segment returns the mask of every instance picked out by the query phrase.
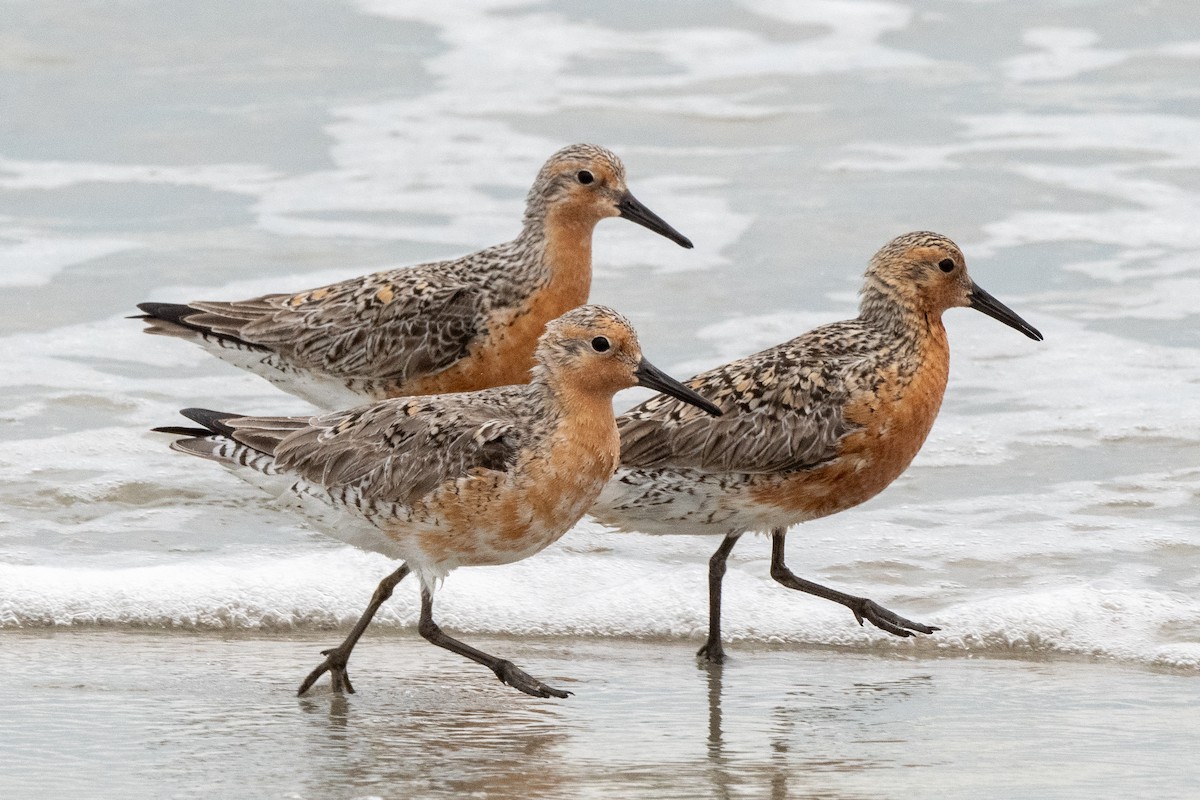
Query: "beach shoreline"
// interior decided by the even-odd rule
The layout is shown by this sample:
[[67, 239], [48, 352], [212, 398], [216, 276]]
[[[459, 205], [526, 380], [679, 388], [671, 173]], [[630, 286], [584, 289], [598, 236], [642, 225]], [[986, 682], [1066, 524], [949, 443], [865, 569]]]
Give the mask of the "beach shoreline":
[[[1200, 695], [1197, 678], [1120, 665], [1057, 659], [917, 658], [764, 645], [735, 646], [725, 667], [698, 666], [692, 642], [476, 636], [470, 640], [575, 694], [563, 701], [534, 700], [498, 683], [488, 671], [399, 632], [370, 633], [350, 664], [358, 694], [332, 695], [325, 681], [299, 699], [294, 688], [337, 636], [331, 632], [271, 635], [51, 629], [0, 633], [0, 668], [15, 679], [0, 687], [0, 705], [8, 710], [0, 739], [0, 793], [7, 797], [84, 795], [91, 798], [288, 797], [793, 797], [1081, 797], [1093, 792], [1125, 797], [1184, 797], [1200, 778], [1200, 766], [1191, 759], [1200, 737], [1174, 724], [1193, 711]], [[1136, 745], [1136, 764], [1125, 756]]]

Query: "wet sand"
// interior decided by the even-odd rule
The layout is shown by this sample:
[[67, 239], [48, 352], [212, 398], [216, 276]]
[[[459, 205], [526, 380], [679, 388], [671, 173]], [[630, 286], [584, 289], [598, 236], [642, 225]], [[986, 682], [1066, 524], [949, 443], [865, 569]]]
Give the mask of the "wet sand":
[[0, 797], [176, 798], [245, 797], [311, 798], [414, 797], [542, 798], [571, 797], [672, 798], [676, 797], [969, 798], [1188, 797], [1200, 783], [1200, 737], [1190, 720], [1200, 699], [1200, 684], [1191, 677], [1103, 663], [973, 659], [913, 659], [821, 650], [736, 646], [731, 663], [715, 670], [697, 666], [689, 643], [474, 637], [471, 642], [511, 658], [533, 674], [576, 694], [565, 701], [534, 700], [502, 686], [485, 670], [404, 634], [387, 632], [367, 638], [351, 665], [358, 695], [332, 696], [324, 682], [307, 697], [294, 697], [295, 687], [337, 635], [261, 638], [192, 634], [82, 630], [0, 634], [0, 666], [9, 678], [0, 689]]

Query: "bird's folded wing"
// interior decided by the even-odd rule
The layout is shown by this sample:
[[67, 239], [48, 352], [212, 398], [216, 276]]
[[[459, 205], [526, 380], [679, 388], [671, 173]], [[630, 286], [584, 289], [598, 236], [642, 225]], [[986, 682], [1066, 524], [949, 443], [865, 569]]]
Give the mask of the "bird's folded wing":
[[792, 342], [699, 374], [685, 384], [720, 406], [725, 415], [714, 418], [669, 396], [657, 395], [618, 417], [622, 467], [692, 469], [708, 472], [766, 473], [814, 467], [835, 457], [839, 440], [856, 426], [846, 420], [843, 412], [850, 393], [838, 377], [844, 370], [843, 359], [856, 359], [854, 355], [835, 357], [816, 349], [806, 351]]
[[357, 486], [366, 498], [410, 504], [443, 483], [482, 470], [505, 471], [514, 464], [523, 441], [521, 421], [507, 395], [519, 393], [520, 386], [465, 395], [446, 395], [417, 398], [401, 398], [303, 420], [297, 418], [241, 417], [222, 420], [232, 431], [230, 438], [275, 456], [275, 468], [327, 487]]
[[441, 371], [466, 355], [471, 342], [479, 334], [484, 302], [481, 288], [439, 272], [437, 263], [366, 276], [297, 294], [277, 294], [236, 302], [194, 302], [189, 305], [199, 312], [188, 316], [186, 323], [277, 352], [293, 365], [344, 378], [392, 379], [400, 383]]

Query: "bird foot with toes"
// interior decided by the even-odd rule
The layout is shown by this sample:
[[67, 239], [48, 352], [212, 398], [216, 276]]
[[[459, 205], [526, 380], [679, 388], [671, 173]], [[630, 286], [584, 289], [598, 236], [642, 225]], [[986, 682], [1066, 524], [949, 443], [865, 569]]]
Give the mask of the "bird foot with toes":
[[850, 607], [861, 626], [866, 620], [888, 633], [901, 637], [909, 637], [916, 633], [931, 634], [941, 628], [911, 621], [879, 605], [873, 601], [865, 598], [860, 598], [858, 603]]
[[348, 654], [342, 652], [341, 648], [332, 648], [321, 652], [327, 658], [308, 675], [298, 690], [297, 695], [304, 695], [324, 673], [329, 672], [331, 680], [331, 691], [338, 693], [355, 693], [347, 671]]
[[512, 662], [504, 660], [496, 664], [493, 670], [500, 681], [520, 691], [535, 697], [546, 698], [550, 697], [563, 698], [569, 697], [572, 693], [554, 688], [532, 677], [517, 667]]

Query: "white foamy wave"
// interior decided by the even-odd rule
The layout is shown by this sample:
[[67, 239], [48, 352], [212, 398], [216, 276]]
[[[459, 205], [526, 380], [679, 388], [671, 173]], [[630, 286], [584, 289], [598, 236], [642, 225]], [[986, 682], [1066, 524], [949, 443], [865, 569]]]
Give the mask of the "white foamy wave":
[[944, 457], [940, 463], [964, 463], [982, 456], [992, 459], [1013, 445], [1077, 447], [1121, 441], [1137, 441], [1153, 445], [1162, 440], [1200, 442], [1200, 351], [1139, 342], [1087, 328], [1083, 324], [1026, 313], [1026, 318], [1035, 318], [1047, 340], [1034, 343], [993, 321], [963, 310], [947, 319], [953, 354], [950, 381], [940, 417], [929, 442], [931, 453]]
[[[806, 75], [925, 66], [934, 62], [924, 55], [881, 43], [884, 35], [907, 27], [913, 15], [912, 9], [896, 3], [823, 0], [801, 4], [764, 0], [749, 0], [740, 4], [751, 14], [742, 20], [745, 28], [684, 26], [643, 30], [604, 26], [594, 19], [582, 22], [537, 6], [496, 2], [449, 6], [401, 0], [360, 0], [360, 6], [369, 13], [433, 25], [450, 48], [428, 62], [430, 70], [475, 113], [507, 114], [517, 107], [525, 114], [556, 112], [564, 107], [592, 107], [595, 94], [614, 96], [671, 90], [676, 101], [688, 87], [706, 88], [695, 95], [712, 94], [707, 82], [778, 75]], [[763, 35], [759, 29], [763, 20], [775, 25], [803, 26], [810, 35], [784, 39]], [[640, 70], [587, 70], [587, 63], [617, 58], [644, 67]], [[514, 69], [495, 69], [496, 64], [513, 63]]]
[[1002, 67], [1009, 78], [1018, 82], [1062, 80], [1122, 63], [1131, 57], [1129, 51], [1105, 49], [1094, 47], [1100, 38], [1094, 31], [1078, 29], [1038, 28], [1026, 31], [1022, 38], [1027, 45], [1035, 48], [1037, 52], [1015, 56], [1002, 62]]
[[[65, 268], [116, 253], [138, 247], [137, 243], [123, 239], [93, 237], [65, 238], [9, 228], [0, 228], [0, 287], [39, 286], [47, 284]], [[4, 244], [5, 240], [15, 240], [15, 244]]]
[[1046, 114], [1015, 112], [962, 117], [960, 138], [940, 144], [861, 143], [847, 146], [852, 155], [833, 161], [828, 168], [878, 171], [929, 172], [967, 168], [982, 154], [1004, 159], [1001, 171], [1028, 188], [1027, 194], [1048, 190], [1065, 199], [1016, 207], [1002, 218], [983, 224], [984, 240], [963, 243], [972, 258], [1030, 246], [1070, 243], [1101, 248], [1102, 257], [1073, 260], [1062, 267], [1094, 279], [1095, 284], [1042, 292], [1041, 303], [1083, 319], [1180, 319], [1196, 313], [1179, 299], [1195, 289], [1200, 252], [1200, 230], [1194, 222], [1200, 214], [1200, 198], [1187, 177], [1200, 163], [1200, 121], [1192, 117], [1160, 113], [1130, 114], [1102, 113]]
[[[903, 641], [855, 623], [849, 611], [837, 605], [784, 590], [768, 578], [765, 558], [733, 564], [725, 585], [725, 634], [735, 650], [738, 642], [767, 642], [932, 654], [1043, 656], [1086, 656], [1138, 664], [1200, 669], [1200, 642], [1179, 640], [1176, 632], [1200, 628], [1200, 602], [1181, 595], [1085, 583], [1054, 589], [1013, 592], [940, 606], [935, 591], [923, 596], [886, 597], [886, 588], [874, 594], [877, 601], [944, 630], [930, 637]], [[247, 555], [123, 569], [14, 565], [0, 565], [0, 628], [33, 628], [75, 626], [239, 630], [343, 629], [355, 621], [378, 580], [397, 565], [374, 554], [342, 549], [294, 556]], [[706, 622], [705, 559], [663, 561], [660, 556], [702, 548], [705, 555], [714, 542], [681, 537], [665, 542], [644, 537], [600, 533], [586, 526], [540, 557], [502, 568], [459, 570], [448, 579], [438, 596], [437, 617], [443, 625], [464, 633], [578, 637], [703, 638]], [[381, 611], [376, 623], [386, 628], [412, 628], [419, 610], [413, 582], [409, 581]], [[904, 608], [919, 602], [922, 611]]]
[[198, 187], [244, 194], [255, 194], [266, 183], [278, 177], [278, 173], [250, 164], [218, 164], [191, 166], [120, 164], [76, 161], [24, 160], [0, 157], [0, 188], [14, 190], [38, 189], [42, 190], [59, 189], [83, 183], [110, 183], [161, 184]]
[[1093, 30], [1074, 28], [1039, 28], [1028, 29], [1022, 36], [1023, 42], [1036, 51], [1013, 56], [999, 63], [1008, 78], [1018, 82], [1036, 82], [1074, 79], [1086, 74], [1140, 59], [1166, 58], [1193, 59], [1200, 57], [1200, 48], [1196, 42], [1178, 42], [1147, 48], [1129, 48], [1119, 49], [1096, 47], [1101, 38]]
[[[257, 207], [259, 227], [280, 235], [332, 236], [419, 241], [470, 246], [493, 244], [517, 235], [525, 194], [546, 157], [567, 142], [513, 131], [507, 123], [476, 116], [461, 117], [461, 98], [442, 94], [338, 109], [327, 131], [336, 140], [330, 153], [338, 168], [279, 181], [265, 191]], [[697, 250], [687, 250], [620, 220], [602, 222], [596, 233], [594, 259], [598, 275], [620, 263], [622, 269], [644, 269], [648, 265], [665, 272], [709, 269], [727, 262], [721, 251], [738, 239], [749, 225], [750, 216], [734, 212], [720, 191], [723, 182], [712, 177], [651, 172], [658, 158], [642, 166], [639, 147], [611, 141], [602, 143], [615, 149], [628, 166], [628, 185], [636, 196], [697, 242]], [[384, 213], [392, 215], [380, 221], [355, 219], [354, 215]]]
[[[1097, 112], [1073, 114], [1042, 114], [1015, 111], [1002, 113], [963, 116], [956, 121], [960, 124], [959, 138], [952, 142], [935, 144], [864, 142], [846, 144], [847, 152], [860, 154], [829, 163], [828, 168], [835, 170], [919, 171], [929, 169], [957, 169], [960, 156], [978, 153], [1021, 152], [1037, 154], [1070, 153], [1082, 150], [1096, 151], [1100, 156], [1090, 163], [1101, 170], [1124, 159], [1148, 161], [1156, 165], [1185, 167], [1195, 166], [1200, 157], [1194, 145], [1200, 133], [1200, 121], [1183, 115], [1159, 113], [1123, 114]], [[1024, 169], [1034, 158], [1011, 162], [1010, 168]]]
[[1015, 594], [968, 603], [946, 609], [939, 618], [945, 629], [935, 635], [938, 650], [1014, 654], [1063, 654], [1096, 657], [1163, 667], [1200, 669], [1200, 641], [1173, 641], [1180, 630], [1190, 636], [1200, 625], [1200, 603], [1186, 595], [1136, 591], [1092, 585], [1080, 585], [1030, 594]]
[[[0, 159], [0, 190], [58, 189], [92, 182], [197, 187], [249, 197], [257, 228], [276, 235], [411, 241], [449, 245], [461, 252], [511, 239], [519, 232], [525, 194], [545, 159], [566, 142], [514, 132], [507, 123], [479, 118], [457, 118], [458, 99], [451, 109], [439, 107], [435, 99], [419, 98], [331, 110], [337, 120], [326, 128], [335, 141], [329, 153], [337, 168], [284, 176], [255, 165], [222, 164], [181, 167]], [[734, 212], [720, 193], [721, 180], [704, 176], [654, 173], [639, 168], [637, 148], [610, 142], [629, 163], [629, 185], [633, 192], [682, 231], [703, 231], [696, 250], [686, 250], [635, 226], [616, 221], [603, 223], [596, 237], [595, 260], [600, 273], [607, 264], [669, 272], [707, 269], [727, 262], [721, 251], [738, 239], [749, 225], [750, 216]], [[139, 246], [138, 242], [112, 239], [61, 239], [29, 232], [0, 230], [0, 236], [18, 238], [18, 244], [0, 250], [0, 281], [0, 286], [44, 283], [63, 266]]]
[[[747, 119], [794, 111], [796, 103], [771, 104], [771, 95], [753, 87], [716, 94], [710, 86], [716, 80], [887, 68], [925, 63], [925, 58], [880, 44], [884, 33], [905, 26], [911, 13], [900, 6], [825, 1], [789, 24], [822, 26], [828, 33], [784, 42], [751, 30], [716, 28], [635, 31], [578, 20], [522, 4], [495, 2], [447, 7], [427, 3], [370, 2], [363, 5], [371, 13], [432, 25], [447, 47], [422, 62], [434, 80], [420, 82], [420, 90], [399, 99], [329, 108], [330, 168], [284, 175], [261, 164], [148, 165], [0, 159], [0, 189], [51, 190], [96, 182], [196, 187], [243, 196], [258, 230], [277, 235], [436, 243], [465, 251], [511, 238], [518, 232], [523, 195], [544, 159], [570, 140], [525, 132], [540, 126], [513, 124], [514, 108], [524, 117], [599, 110], [613, 115], [615, 130], [639, 129], [650, 116]], [[750, 223], [748, 215], [735, 213], [722, 195], [720, 181], [703, 172], [703, 161], [688, 162], [686, 173], [670, 172], [680, 153], [644, 165], [638, 158], [639, 141], [603, 141], [628, 160], [631, 190], [698, 244], [689, 252], [625, 224], [606, 223], [597, 238], [597, 271], [653, 267], [666, 272], [707, 269], [727, 263], [721, 251], [740, 237]], [[757, 13], [779, 19], [778, 7], [767, 3]], [[567, 128], [590, 139], [590, 125]], [[631, 70], [603, 69], [614, 58]]]

